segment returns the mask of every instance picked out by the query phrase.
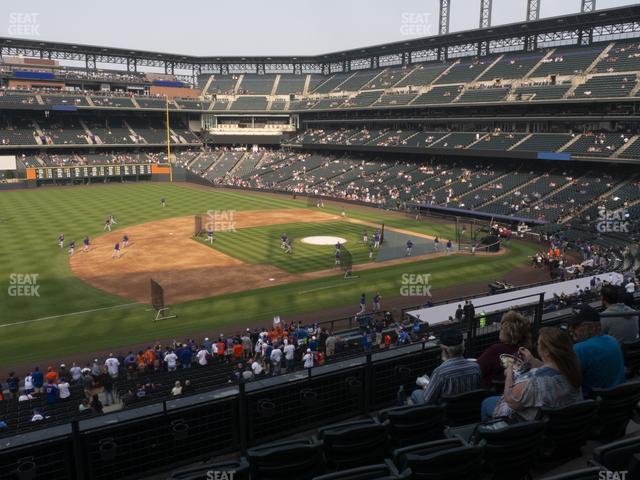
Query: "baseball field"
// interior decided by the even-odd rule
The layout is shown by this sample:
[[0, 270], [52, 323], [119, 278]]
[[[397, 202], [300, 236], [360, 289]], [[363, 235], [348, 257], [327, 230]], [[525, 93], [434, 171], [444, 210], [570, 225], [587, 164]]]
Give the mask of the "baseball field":
[[[275, 314], [286, 320], [295, 315], [352, 305], [355, 314], [360, 293], [380, 292], [385, 300], [399, 297], [403, 274], [431, 274], [430, 282], [434, 290], [474, 282], [489, 282], [525, 264], [535, 248], [525, 243], [512, 242], [505, 253], [495, 256], [426, 254], [407, 259], [377, 261], [378, 251], [369, 259], [369, 248], [361, 241], [364, 230], [370, 234], [383, 223], [388, 231], [424, 242], [437, 235], [443, 240], [455, 236], [452, 224], [431, 223], [376, 209], [347, 206], [343, 217], [341, 205], [327, 205], [324, 209], [308, 208], [306, 199], [293, 200], [288, 196], [165, 184], [115, 184], [1, 192], [0, 197], [0, 368], [36, 361], [59, 360], [68, 356], [112, 349], [118, 351], [131, 345], [199, 334], [214, 336], [224, 329], [270, 323]], [[304, 238], [326, 235], [342, 238], [351, 252], [357, 279], [343, 280], [343, 272], [333, 264], [334, 245], [307, 245]], [[150, 276], [163, 285], [167, 301], [178, 318], [154, 323], [148, 304]], [[213, 210], [223, 226], [210, 244], [204, 236], [193, 240], [193, 215]], [[126, 234], [130, 237], [129, 245], [121, 250], [120, 258], [113, 258], [113, 247]], [[284, 253], [279, 237], [284, 232], [292, 241], [292, 254]], [[110, 232], [104, 230], [105, 219], [112, 214], [117, 221]], [[90, 237], [90, 251], [83, 252], [82, 239]], [[76, 249], [72, 257], [66, 246], [75, 239]], [[65, 248], [58, 247], [58, 235], [65, 235]], [[160, 205], [160, 198], [166, 198], [166, 207]]]

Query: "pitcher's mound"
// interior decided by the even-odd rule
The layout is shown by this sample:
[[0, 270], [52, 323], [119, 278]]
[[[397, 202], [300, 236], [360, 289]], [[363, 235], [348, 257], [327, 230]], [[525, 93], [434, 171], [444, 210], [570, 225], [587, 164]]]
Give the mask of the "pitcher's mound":
[[301, 242], [312, 245], [334, 245], [338, 243], [343, 244], [347, 243], [346, 239], [340, 237], [330, 236], [312, 236], [301, 239]]

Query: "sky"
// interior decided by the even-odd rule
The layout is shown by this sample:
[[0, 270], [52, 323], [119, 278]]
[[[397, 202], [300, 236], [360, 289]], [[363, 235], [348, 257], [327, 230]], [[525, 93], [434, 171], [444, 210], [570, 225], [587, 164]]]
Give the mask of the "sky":
[[[277, 56], [313, 55], [433, 35], [438, 31], [438, 0], [208, 0], [153, 1], [145, 0], [111, 0], [107, 2], [32, 0], [0, 0], [0, 36], [93, 45], [199, 56]], [[468, 30], [478, 27], [480, 0], [451, 0], [450, 31]], [[522, 21], [526, 14], [526, 0], [493, 0], [492, 26]], [[580, 12], [581, 0], [541, 0], [541, 18]], [[611, 8], [638, 2], [619, 0], [597, 0], [598, 9]]]

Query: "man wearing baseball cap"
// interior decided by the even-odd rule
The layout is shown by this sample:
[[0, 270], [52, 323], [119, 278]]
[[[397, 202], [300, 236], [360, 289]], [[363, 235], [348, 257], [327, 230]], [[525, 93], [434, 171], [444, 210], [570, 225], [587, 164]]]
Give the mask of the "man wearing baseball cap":
[[438, 404], [443, 396], [462, 394], [469, 391], [480, 388], [481, 370], [476, 361], [464, 358], [464, 341], [462, 333], [456, 329], [449, 329], [441, 333], [440, 338], [441, 355], [443, 363], [434, 370], [428, 385], [424, 379], [417, 382], [421, 389], [415, 390], [411, 396], [410, 404]]
[[599, 313], [589, 305], [585, 305], [567, 322], [572, 336], [575, 342], [574, 349], [581, 366], [583, 382], [583, 393], [585, 397], [589, 397], [593, 388], [611, 388], [626, 381], [623, 356], [620, 345], [616, 339], [609, 335], [602, 335]]

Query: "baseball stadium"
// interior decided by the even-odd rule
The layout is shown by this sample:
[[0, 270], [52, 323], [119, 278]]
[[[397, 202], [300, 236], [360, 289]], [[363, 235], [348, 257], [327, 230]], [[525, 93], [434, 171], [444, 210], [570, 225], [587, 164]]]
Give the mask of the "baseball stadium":
[[[379, 32], [342, 21], [325, 30], [332, 16], [304, 4], [290, 19], [282, 0], [266, 8], [248, 0], [241, 4], [262, 20], [249, 30], [224, 24], [203, 43], [190, 38], [208, 13], [230, 14], [230, 6], [199, 6], [203, 19], [193, 19], [193, 12], [152, 13], [137, 30], [124, 19], [118, 39], [90, 29], [67, 31], [53, 7], [18, 5], [7, 8], [7, 36], [0, 39], [0, 479], [137, 479], [326, 480], [427, 479], [564, 480], [640, 479], [640, 3], [586, 0], [554, 6], [543, 0], [443, 0], [376, 6], [356, 0], [344, 9], [344, 16], [362, 14]], [[274, 54], [238, 55], [225, 35], [243, 31], [237, 45]], [[182, 22], [181, 38], [164, 38], [157, 26]], [[79, 25], [96, 21], [80, 4], [72, 16]], [[308, 17], [288, 30], [272, 31], [274, 24]]]

